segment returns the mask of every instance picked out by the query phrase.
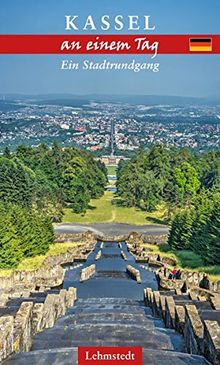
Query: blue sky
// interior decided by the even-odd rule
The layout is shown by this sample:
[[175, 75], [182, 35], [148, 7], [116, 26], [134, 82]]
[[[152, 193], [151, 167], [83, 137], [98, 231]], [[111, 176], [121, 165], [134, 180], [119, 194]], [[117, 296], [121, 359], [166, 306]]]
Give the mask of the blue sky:
[[[155, 61], [160, 63], [160, 73], [143, 72], [137, 73], [126, 71], [121, 72], [111, 71], [87, 71], [79, 70], [74, 72], [60, 71], [59, 66], [62, 59], [72, 59], [76, 62], [80, 62], [85, 59], [100, 62], [106, 59], [112, 61], [130, 61], [134, 59], [138, 62], [151, 62], [150, 57], [133, 55], [122, 56], [104, 55], [77, 56], [37, 55], [0, 55], [0, 93], [23, 93], [27, 94], [50, 93], [62, 93], [85, 94], [95, 93], [106, 94], [141, 94], [219, 97], [220, 75], [220, 55], [172, 55], [157, 56]], [[156, 26], [156, 33], [184, 34], [191, 33], [220, 34], [219, 16], [220, 12], [220, 0], [187, 0], [183, 1], [171, 0], [79, 0], [0, 0], [0, 34], [26, 34], [35, 33], [42, 34], [71, 34], [65, 31], [65, 15], [73, 15], [78, 14], [82, 22], [88, 14], [92, 14], [97, 21], [102, 14], [109, 14], [111, 18], [118, 14], [125, 16], [130, 15], [151, 15], [152, 21]], [[113, 33], [113, 29], [108, 32]]]

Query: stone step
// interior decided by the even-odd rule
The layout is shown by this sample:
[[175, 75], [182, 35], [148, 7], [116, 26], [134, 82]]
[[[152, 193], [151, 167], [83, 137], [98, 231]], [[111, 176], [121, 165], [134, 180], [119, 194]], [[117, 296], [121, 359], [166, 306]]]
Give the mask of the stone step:
[[48, 293], [53, 294], [59, 294], [61, 289], [64, 289], [62, 288], [58, 289], [50, 289], [44, 293], [46, 293], [47, 296]]
[[91, 309], [94, 308], [102, 309], [103, 308], [110, 308], [108, 309], [114, 308], [115, 310], [125, 308], [128, 310], [132, 310], [133, 308], [136, 312], [139, 309], [141, 311], [145, 310], [146, 308], [144, 301], [140, 300], [140, 301], [131, 300], [127, 299], [115, 298], [108, 298], [105, 297], [101, 298], [91, 298], [79, 299], [75, 302], [75, 306], [78, 308], [86, 308], [90, 307]]
[[96, 324], [74, 325], [70, 327], [56, 326], [47, 330], [35, 337], [32, 350], [59, 348], [67, 347], [90, 346], [141, 346], [145, 348], [159, 349], [175, 351], [184, 351], [183, 346], [182, 335], [176, 334], [174, 330], [159, 328], [146, 328], [145, 326], [123, 325], [117, 323], [110, 325], [102, 324], [104, 325]]
[[119, 298], [103, 297], [99, 298], [93, 297], [95, 298], [91, 297], [90, 298], [80, 299], [76, 300], [78, 305], [87, 303], [91, 304], [102, 303], [109, 303], [129, 305], [144, 306], [144, 301], [135, 300], [123, 298]]
[[[103, 330], [104, 327], [112, 328], [114, 331], [117, 327], [117, 329], [123, 331], [124, 329], [129, 330], [131, 329], [137, 331], [137, 330], [144, 331], [145, 331], [147, 325], [147, 331], [151, 329], [164, 329], [165, 331], [165, 327], [156, 327], [154, 323], [155, 322], [149, 320], [148, 322], [144, 323], [137, 324], [124, 322], [117, 323], [109, 321], [98, 322], [94, 321], [90, 321], [86, 323], [82, 322], [81, 321], [77, 322], [72, 321], [71, 323], [65, 324], [65, 331], [70, 330], [80, 329], [85, 330], [86, 325], [89, 328], [94, 328], [94, 329], [98, 328], [98, 330]], [[59, 322], [56, 326], [57, 329], [62, 327], [63, 326], [63, 322]]]
[[201, 312], [199, 311], [206, 310], [212, 310], [211, 304], [207, 301], [197, 301], [199, 302], [195, 303], [195, 305], [199, 313]]
[[13, 306], [10, 305], [9, 307], [7, 304], [7, 306], [0, 308], [0, 317], [3, 316], [5, 316], [10, 315], [15, 316], [15, 315], [19, 308], [19, 305]]
[[192, 300], [190, 299], [188, 294], [184, 294], [180, 295], [175, 294], [174, 296], [173, 294], [173, 298], [175, 301], [180, 300], [184, 300], [182, 301], [187, 300]]
[[95, 305], [86, 305], [80, 306], [76, 305], [76, 306], [69, 309], [67, 314], [84, 313], [108, 312], [117, 313], [117, 312], [122, 313], [138, 313], [142, 314], [151, 315], [152, 313], [151, 309], [148, 307], [136, 307], [120, 305], [108, 304], [110, 305], [97, 305], [93, 304]]
[[160, 291], [160, 295], [167, 296], [172, 296], [172, 298], [175, 294], [175, 290], [171, 290], [167, 291]]
[[9, 306], [19, 306], [22, 304], [20, 303], [27, 302], [40, 303], [44, 303], [46, 297], [29, 297], [25, 298], [17, 298], [9, 300], [7, 304]]
[[34, 292], [30, 294], [30, 298], [45, 298], [48, 293], [46, 292]]
[[[72, 365], [77, 363], [77, 348], [64, 348], [62, 349], [53, 349], [49, 351], [42, 350], [36, 351], [32, 351], [28, 353], [16, 354], [7, 360], [7, 365], [52, 365], [56, 364], [61, 365]], [[143, 349], [143, 365], [204, 365], [211, 365], [204, 358], [200, 356], [187, 354], [183, 353], [166, 351], [154, 350]]]
[[160, 319], [156, 319], [150, 315], [148, 315], [137, 313], [136, 314], [132, 313], [118, 313], [104, 312], [100, 313], [99, 311], [94, 313], [79, 313], [72, 315], [68, 315], [60, 319], [57, 323], [57, 325], [61, 325], [66, 326], [73, 324], [102, 323], [110, 323], [131, 324], [135, 325], [140, 324], [147, 326], [152, 325], [159, 327], [164, 327], [163, 323]]
[[204, 301], [203, 303], [203, 301], [195, 300], [186, 299], [184, 300], [175, 300], [175, 304], [178, 305], [188, 305], [192, 304], [195, 305], [198, 311], [203, 310], [207, 310], [212, 309], [211, 305], [208, 301]]
[[220, 325], [220, 310], [201, 310], [200, 313], [200, 317], [203, 321], [206, 320], [217, 321]]

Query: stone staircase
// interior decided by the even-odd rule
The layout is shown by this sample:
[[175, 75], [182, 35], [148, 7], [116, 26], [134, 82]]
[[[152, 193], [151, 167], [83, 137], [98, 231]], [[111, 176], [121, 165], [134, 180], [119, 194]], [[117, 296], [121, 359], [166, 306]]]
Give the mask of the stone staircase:
[[188, 293], [176, 294], [175, 290], [165, 291], [153, 291], [150, 287], [144, 290], [145, 304], [152, 308], [153, 315], [162, 319], [167, 329], [168, 328], [174, 329], [179, 333], [183, 334], [186, 351], [190, 353], [203, 355], [215, 365], [220, 365], [220, 316], [219, 297], [213, 297], [215, 300], [208, 301], [205, 297], [195, 296], [195, 293]]
[[[12, 365], [34, 365], [45, 364], [49, 365], [56, 364], [68, 365], [76, 363], [78, 346], [143, 346], [143, 365], [154, 365], [158, 364], [165, 365], [192, 365], [207, 365], [208, 363], [204, 358], [184, 353], [183, 337], [172, 329], [165, 328], [163, 322], [158, 318], [153, 316], [150, 308], [145, 306], [144, 301], [120, 298], [95, 298], [88, 298], [78, 299], [74, 306], [67, 311], [66, 315], [58, 320], [53, 328], [48, 329], [34, 337], [33, 344], [30, 352], [14, 355], [7, 361], [3, 364]], [[40, 300], [42, 296], [38, 295], [34, 300]]]
[[[134, 258], [128, 251], [125, 243], [117, 244], [113, 242], [103, 244], [99, 242], [82, 267], [73, 270], [69, 268], [66, 272], [63, 284], [63, 289], [55, 289], [42, 292], [33, 291], [28, 297], [16, 298], [11, 298], [5, 308], [0, 308], [0, 316], [15, 316], [25, 302], [32, 302], [36, 310], [27, 324], [28, 331], [31, 332], [32, 318], [35, 318], [34, 326], [35, 330], [32, 339], [32, 344], [28, 352], [15, 353], [1, 364], [8, 365], [68, 365], [77, 364], [77, 347], [82, 346], [141, 346], [143, 350], [143, 365], [205, 365], [210, 364], [203, 357], [185, 353], [185, 344], [182, 334], [175, 331], [175, 327], [171, 328], [166, 328], [163, 320], [159, 318], [159, 314], [156, 307], [146, 300], [146, 291], [143, 299], [144, 288], [149, 287], [152, 293], [159, 293], [154, 273], [147, 271], [135, 262]], [[80, 281], [81, 270], [94, 264], [96, 265], [95, 273], [85, 281]], [[125, 271], [128, 264], [140, 272], [142, 283], [138, 283]], [[38, 308], [43, 306], [43, 325], [36, 331]], [[69, 303], [68, 296], [72, 294], [73, 288], [77, 289], [77, 300], [69, 306], [64, 303]], [[184, 297], [172, 297], [176, 292], [168, 292], [167, 296], [179, 303], [188, 298]], [[44, 303], [48, 304], [48, 296], [51, 301], [56, 296], [56, 300], [44, 309]], [[101, 256], [97, 261], [95, 258], [99, 250], [103, 250]], [[203, 311], [210, 311], [209, 307], [201, 304]], [[57, 303], [62, 303], [62, 313], [56, 309], [61, 305]], [[120, 255], [123, 249], [124, 255]]]

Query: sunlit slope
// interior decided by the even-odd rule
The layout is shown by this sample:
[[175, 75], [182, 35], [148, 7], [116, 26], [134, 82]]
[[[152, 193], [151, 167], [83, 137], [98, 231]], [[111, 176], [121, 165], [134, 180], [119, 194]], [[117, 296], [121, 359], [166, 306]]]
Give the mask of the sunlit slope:
[[164, 218], [166, 214], [166, 209], [162, 206], [156, 211], [152, 213], [145, 212], [135, 208], [129, 208], [118, 205], [119, 199], [111, 192], [107, 192], [99, 199], [95, 199], [90, 201], [90, 207], [85, 214], [79, 214], [73, 213], [71, 209], [65, 209], [65, 214], [62, 222], [87, 223], [91, 223], [112, 222], [134, 224], [140, 225], [156, 223], [165, 223]]

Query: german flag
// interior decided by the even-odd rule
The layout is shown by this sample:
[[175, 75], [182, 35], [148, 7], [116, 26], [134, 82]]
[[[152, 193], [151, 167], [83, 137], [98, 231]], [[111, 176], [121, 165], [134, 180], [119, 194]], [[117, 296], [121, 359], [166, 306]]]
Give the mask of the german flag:
[[212, 39], [210, 38], [191, 38], [189, 41], [189, 48], [190, 52], [211, 52], [212, 50]]

